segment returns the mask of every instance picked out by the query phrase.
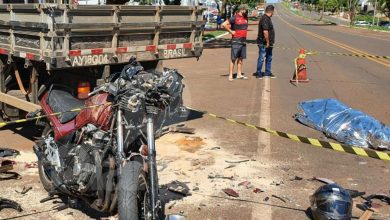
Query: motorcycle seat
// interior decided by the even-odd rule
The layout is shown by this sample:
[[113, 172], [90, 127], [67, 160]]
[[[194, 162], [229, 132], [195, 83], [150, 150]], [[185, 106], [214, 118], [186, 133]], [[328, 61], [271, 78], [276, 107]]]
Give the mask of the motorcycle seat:
[[[55, 89], [54, 89], [50, 91], [48, 98], [48, 103], [52, 109], [53, 113], [62, 112], [68, 111], [73, 109], [83, 107], [85, 102], [74, 97], [73, 96], [73, 95], [66, 91]], [[61, 114], [57, 116], [59, 120], [62, 124], [66, 123], [72, 120], [78, 115], [79, 111], [75, 112], [69, 112]]]

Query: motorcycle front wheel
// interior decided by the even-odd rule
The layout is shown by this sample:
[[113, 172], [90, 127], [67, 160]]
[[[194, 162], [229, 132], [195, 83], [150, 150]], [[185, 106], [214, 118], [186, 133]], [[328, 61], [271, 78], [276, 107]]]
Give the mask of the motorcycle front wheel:
[[[54, 185], [49, 176], [42, 162], [38, 160], [38, 169], [40, 180], [44, 188], [47, 192], [51, 192], [55, 189]], [[53, 131], [50, 126], [51, 125], [47, 124], [44, 129], [42, 133], [42, 138], [47, 138], [51, 133], [52, 135]], [[43, 151], [46, 149], [39, 149]]]
[[118, 187], [118, 212], [120, 220], [127, 220], [150, 219], [146, 216], [148, 216], [150, 211], [149, 198], [149, 188], [146, 175], [143, 169], [143, 165], [139, 162], [135, 161], [130, 161], [122, 168], [122, 172], [120, 176]]

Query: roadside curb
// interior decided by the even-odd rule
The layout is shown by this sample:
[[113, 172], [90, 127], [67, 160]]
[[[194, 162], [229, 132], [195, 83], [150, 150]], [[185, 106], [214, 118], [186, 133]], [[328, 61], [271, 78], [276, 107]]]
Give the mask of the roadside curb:
[[[353, 29], [366, 30], [376, 32], [386, 33], [390, 33], [390, 31], [385, 30], [373, 29], [358, 27], [349, 25], [339, 24], [336, 23], [332, 21], [328, 20], [330, 22], [334, 23], [338, 26], [340, 26], [349, 28]], [[284, 5], [283, 5], [287, 10], [291, 12], [295, 15], [304, 19], [312, 21], [316, 21], [324, 23], [327, 23], [324, 21], [319, 21], [315, 19], [312, 19], [302, 14], [297, 14], [292, 11], [288, 6]], [[297, 11], [301, 11], [302, 12], [301, 10], [297, 10]], [[332, 17], [336, 19], [338, 18]]]
[[227, 35], [230, 33], [228, 32], [221, 34], [215, 37], [208, 39], [202, 42], [207, 43], [217, 39]]

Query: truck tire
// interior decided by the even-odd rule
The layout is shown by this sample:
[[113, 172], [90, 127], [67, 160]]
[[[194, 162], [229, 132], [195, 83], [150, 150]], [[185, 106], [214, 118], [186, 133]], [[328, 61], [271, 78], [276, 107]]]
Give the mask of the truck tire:
[[[42, 184], [44, 188], [47, 192], [52, 192], [54, 189], [55, 188], [53, 183], [45, 170], [44, 166], [42, 162], [38, 160], [38, 167], [39, 177]], [[43, 130], [42, 134], [42, 138], [44, 138], [50, 134], [51, 132], [52, 134], [52, 130], [49, 124], [47, 124]], [[43, 150], [45, 149], [40, 149]]]
[[120, 176], [118, 187], [118, 211], [120, 220], [132, 220], [145, 219], [145, 214], [149, 211], [148, 184], [146, 175], [143, 169], [143, 164], [136, 161], [130, 161], [122, 168], [122, 172]]
[[165, 5], [181, 5], [181, 0], [163, 0]]

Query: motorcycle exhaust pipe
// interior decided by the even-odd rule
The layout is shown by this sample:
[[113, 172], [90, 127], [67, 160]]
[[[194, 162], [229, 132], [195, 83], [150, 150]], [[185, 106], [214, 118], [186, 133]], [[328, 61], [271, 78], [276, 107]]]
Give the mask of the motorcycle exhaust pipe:
[[96, 181], [97, 187], [97, 191], [98, 197], [97, 204], [96, 204], [98, 208], [102, 208], [103, 207], [104, 195], [104, 185], [103, 180], [101, 160], [99, 152], [96, 150], [94, 150], [93, 153], [95, 162], [96, 170], [96, 177], [97, 183]]
[[169, 214], [171, 215], [167, 215], [165, 219], [166, 220], [184, 220], [186, 219], [185, 216], [178, 214]]
[[109, 168], [109, 172], [107, 176], [106, 189], [105, 199], [103, 208], [102, 209], [102, 210], [107, 211], [109, 210], [110, 206], [112, 203], [111, 199], [111, 195], [113, 190], [113, 180], [115, 172], [115, 162], [113, 158], [111, 157], [109, 157], [110, 166]]

